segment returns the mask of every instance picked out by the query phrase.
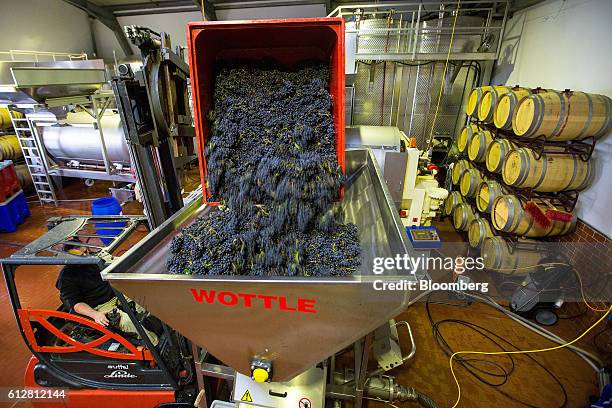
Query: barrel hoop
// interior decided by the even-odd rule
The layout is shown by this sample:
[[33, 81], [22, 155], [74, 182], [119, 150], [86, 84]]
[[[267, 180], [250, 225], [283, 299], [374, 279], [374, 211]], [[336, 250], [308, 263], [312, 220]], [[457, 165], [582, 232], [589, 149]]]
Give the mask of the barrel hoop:
[[492, 197], [492, 193], [496, 190], [495, 189], [490, 187], [493, 187], [487, 181], [487, 185], [489, 192], [489, 199], [487, 203], [486, 211], [484, 212], [491, 212], [492, 210], [493, 204], [495, 200], [499, 195]]
[[542, 154], [541, 159], [543, 163], [543, 166], [541, 174], [539, 179], [533, 187], [533, 189], [535, 189], [540, 186], [543, 182], [546, 176], [547, 169], [548, 163], [546, 154]]
[[503, 169], [503, 165], [506, 159], [506, 158], [510, 151], [512, 147], [510, 143], [507, 139], [503, 139], [501, 143], [500, 144], [500, 159], [498, 165], [497, 171], [502, 171]]
[[[528, 227], [526, 231], [530, 231], [533, 226], [534, 222], [534, 219], [531, 215], [529, 218], [529, 222]], [[517, 223], [517, 227], [518, 229], [518, 225]], [[522, 209], [522, 204], [521, 207]]]
[[576, 139], [580, 139], [586, 132], [590, 126], [592, 120], [593, 114], [593, 101], [589, 93], [583, 93], [586, 95], [588, 102], [588, 119], [585, 123], [584, 127], [576, 137]]
[[524, 136], [528, 137], [533, 135], [537, 129], [539, 129], [544, 117], [544, 105], [542, 97], [536, 94], [528, 97], [534, 101], [534, 119], [528, 129]]
[[[515, 215], [514, 206], [512, 206], [508, 205], [508, 217], [505, 225], [504, 226], [503, 230], [506, 231], [509, 227], [508, 223], [515, 218]], [[513, 228], [508, 230], [507, 232], [511, 233], [512, 232], [517, 228], [518, 224], [517, 222], [517, 225]], [[513, 203], [512, 197], [510, 197], [506, 200], [510, 203]]]
[[479, 236], [478, 242], [478, 246], [480, 246], [484, 243], [485, 235], [485, 230], [484, 223], [477, 221], [478, 222]]
[[520, 167], [519, 172], [519, 176], [513, 185], [517, 186], [521, 186], [525, 181], [528, 176], [530, 165], [531, 158], [526, 152], [526, 151], [521, 149], [517, 149], [518, 156], [522, 158]]
[[518, 103], [518, 98], [514, 93], [510, 93], [509, 96], [510, 101], [509, 108], [509, 114], [503, 127], [504, 129], [512, 128], [512, 115]]
[[477, 161], [481, 161], [483, 159], [484, 153], [486, 150], [486, 135], [485, 137], [479, 138], [479, 147], [476, 159]]
[[610, 122], [612, 121], [612, 99], [604, 95], [599, 95], [605, 102], [605, 113], [606, 119], [602, 125], [602, 127], [593, 135], [597, 138], [598, 137], [604, 136], [604, 133], [608, 130], [610, 126]]
[[576, 178], [578, 170], [578, 161], [577, 156], [573, 155], [572, 157], [573, 161], [573, 173], [571, 178], [569, 182], [562, 190], [568, 190]]
[[494, 246], [495, 258], [496, 261], [493, 269], [499, 270], [501, 266], [502, 255], [501, 250], [502, 252], [501, 246], [497, 243], [500, 242], [496, 240], [492, 241], [496, 244], [492, 245]]
[[593, 176], [593, 168], [591, 164], [591, 162], [586, 162], [587, 168], [587, 174], [582, 184], [575, 189], [579, 191], [585, 189], [590, 183]]
[[571, 109], [570, 104], [570, 100], [571, 94], [568, 95], [567, 106], [566, 105], [564, 97], [563, 99], [563, 94], [555, 91], [551, 91], [558, 95], [560, 102], [560, 116], [557, 125], [551, 134], [551, 138], [554, 138], [560, 134], [564, 129], [567, 124], [569, 117]]
[[468, 190], [468, 196], [471, 196], [475, 194], [475, 189], [477, 188], [477, 184], [476, 187], [474, 187], [475, 183], [476, 179], [475, 181], [476, 175], [475, 177], [474, 172], [470, 173], [469, 174], [470, 184], [469, 184], [470, 186]]

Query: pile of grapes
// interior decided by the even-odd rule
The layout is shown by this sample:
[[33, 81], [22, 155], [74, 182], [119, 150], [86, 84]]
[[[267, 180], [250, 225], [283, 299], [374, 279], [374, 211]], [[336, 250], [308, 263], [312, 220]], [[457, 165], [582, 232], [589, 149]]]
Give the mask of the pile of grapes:
[[198, 219], [173, 239], [167, 265], [170, 273], [185, 274], [275, 276], [341, 276], [357, 273], [361, 262], [357, 226], [342, 222], [344, 216], [337, 200], [344, 177], [337, 161], [331, 96], [328, 91], [329, 71], [326, 65], [309, 65], [291, 72], [277, 67], [234, 64], [220, 69], [215, 78], [214, 108], [209, 114], [211, 133], [205, 149], [209, 188], [214, 200], [224, 203], [219, 210]]

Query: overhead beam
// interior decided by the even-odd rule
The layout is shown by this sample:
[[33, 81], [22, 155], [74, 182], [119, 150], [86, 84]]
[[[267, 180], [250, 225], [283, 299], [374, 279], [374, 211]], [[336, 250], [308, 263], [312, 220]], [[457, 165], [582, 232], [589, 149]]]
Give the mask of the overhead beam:
[[121, 26], [115, 16], [112, 12], [87, 0], [62, 0], [65, 2], [86, 12], [88, 15], [97, 19], [108, 28], [112, 30], [125, 55], [128, 56], [133, 55], [133, 51], [127, 38]]
[[116, 17], [138, 15], [159, 14], [189, 12], [199, 11], [200, 7], [195, 5], [193, 0], [164, 0], [166, 1], [145, 2], [126, 4], [122, 4], [110, 6], [105, 6], [104, 8], [111, 11]]
[[[216, 11], [214, 5], [208, 0], [193, 0], [194, 3], [203, 14], [204, 15], [206, 20], [211, 21], [216, 21], [217, 19]], [[202, 11], [202, 5], [204, 9]]]

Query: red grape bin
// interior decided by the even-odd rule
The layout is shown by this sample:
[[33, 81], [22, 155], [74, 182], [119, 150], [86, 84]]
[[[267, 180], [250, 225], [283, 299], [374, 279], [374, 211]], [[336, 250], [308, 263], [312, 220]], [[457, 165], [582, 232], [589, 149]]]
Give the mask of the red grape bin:
[[344, 172], [345, 150], [345, 133], [344, 22], [343, 18], [295, 18], [297, 19], [195, 22], [187, 24], [187, 35], [189, 54], [190, 72], [201, 181], [205, 201], [211, 197], [206, 182], [206, 160], [204, 154], [204, 147], [210, 131], [207, 114], [212, 108], [214, 87], [215, 67], [218, 62], [223, 60], [272, 58], [290, 70], [304, 60], [314, 60], [329, 63], [330, 69], [329, 91], [332, 97], [332, 111], [336, 135], [335, 143], [338, 162]]

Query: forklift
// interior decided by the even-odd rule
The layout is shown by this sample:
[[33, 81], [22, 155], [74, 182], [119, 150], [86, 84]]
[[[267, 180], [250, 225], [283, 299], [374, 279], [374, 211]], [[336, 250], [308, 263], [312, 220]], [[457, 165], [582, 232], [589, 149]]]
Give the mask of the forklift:
[[144, 316], [138, 316], [131, 304], [121, 292], [115, 292], [122, 310], [126, 312], [141, 337], [112, 331], [88, 318], [70, 312], [63, 303], [55, 310], [32, 308], [22, 303], [16, 282], [17, 274], [26, 272], [32, 274], [53, 266], [76, 266], [103, 269], [114, 261], [124, 242], [146, 224], [146, 218], [141, 216], [72, 216], [49, 219], [49, 231], [8, 258], [0, 261], [13, 311], [21, 334], [32, 355], [25, 371], [24, 384], [26, 388], [54, 390], [53, 398], [32, 401], [36, 407], [39, 402], [42, 406], [101, 407], [112, 405], [120, 407], [192, 407], [195, 391], [193, 384], [193, 365], [187, 340], [163, 323], [158, 327], [159, 339], [157, 346], [153, 346], [143, 327]]

